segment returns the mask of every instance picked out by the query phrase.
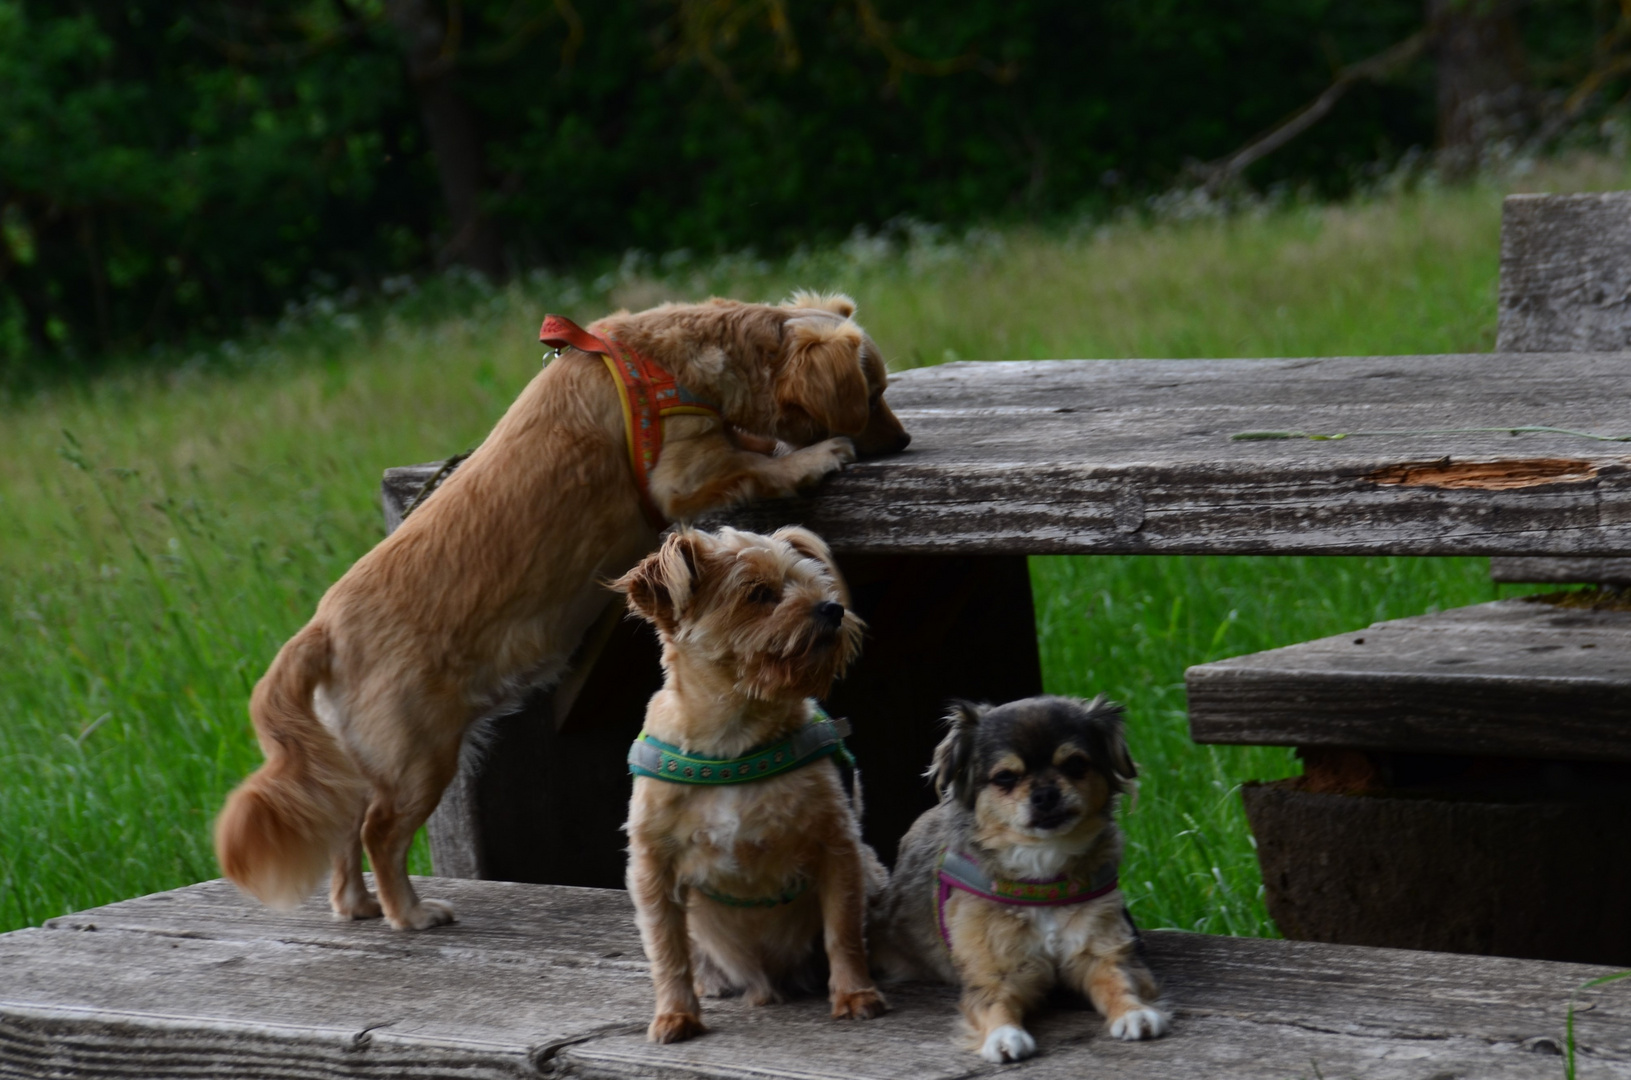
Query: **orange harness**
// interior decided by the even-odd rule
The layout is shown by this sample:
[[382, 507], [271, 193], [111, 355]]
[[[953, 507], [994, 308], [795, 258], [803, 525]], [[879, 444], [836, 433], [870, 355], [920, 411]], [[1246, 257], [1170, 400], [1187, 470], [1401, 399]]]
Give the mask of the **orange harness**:
[[610, 338], [588, 331], [562, 316], [546, 315], [540, 330], [540, 342], [557, 349], [570, 347], [586, 353], [601, 355], [615, 379], [621, 401], [629, 457], [644, 514], [653, 528], [660, 531], [669, 524], [650, 496], [650, 476], [660, 457], [663, 436], [661, 419], [675, 414], [704, 415], [724, 419], [718, 407], [693, 395], [677, 383], [673, 375], [649, 358], [622, 346]]

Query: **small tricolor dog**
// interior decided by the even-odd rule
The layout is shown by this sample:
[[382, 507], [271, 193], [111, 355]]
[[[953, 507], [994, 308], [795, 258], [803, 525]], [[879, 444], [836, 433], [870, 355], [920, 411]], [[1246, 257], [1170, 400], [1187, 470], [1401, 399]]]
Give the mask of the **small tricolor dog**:
[[1123, 739], [1121, 707], [1104, 702], [1040, 696], [996, 707], [955, 703], [948, 718], [949, 732], [936, 750], [930, 773], [942, 802], [917, 820], [903, 839], [892, 880], [874, 908], [872, 928], [877, 966], [892, 977], [934, 979], [962, 985], [961, 1008], [971, 1049], [990, 1062], [1018, 1061], [1036, 1053], [1036, 1042], [1024, 1027], [1024, 1017], [1058, 981], [1085, 995], [1105, 1019], [1111, 1036], [1137, 1040], [1161, 1035], [1169, 1018], [1154, 1006], [1157, 986], [1137, 953], [1137, 935], [1116, 885], [1122, 840], [1112, 818], [1116, 798], [1137, 776]]
[[654, 983], [657, 1004], [647, 1037], [667, 1044], [703, 1033], [698, 995], [744, 994], [755, 1005], [772, 1002], [819, 971], [815, 941], [824, 939], [833, 1017], [871, 1019], [887, 1007], [869, 975], [863, 924], [867, 899], [882, 890], [887, 873], [859, 834], [858, 813], [836, 767], [847, 727], [825, 716], [815, 702], [857, 655], [863, 629], [825, 543], [804, 528], [784, 528], [769, 537], [726, 528], [715, 534], [681, 529], [613, 586], [627, 595], [630, 610], [654, 625], [661, 640], [665, 684], [649, 702], [644, 730], [629, 751], [633, 788], [626, 827], [629, 838], [628, 884]]

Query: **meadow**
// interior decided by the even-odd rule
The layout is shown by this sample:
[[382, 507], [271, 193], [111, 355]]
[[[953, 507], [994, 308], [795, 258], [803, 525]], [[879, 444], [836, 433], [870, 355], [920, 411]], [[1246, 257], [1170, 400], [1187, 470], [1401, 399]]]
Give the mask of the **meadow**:
[[[601, 274], [532, 274], [498, 291], [469, 280], [393, 284], [394, 300], [357, 304], [344, 294], [315, 296], [280, 323], [169, 364], [135, 364], [92, 383], [60, 385], [0, 404], [6, 460], [0, 471], [0, 931], [30, 925], [64, 912], [215, 876], [208, 826], [226, 791], [261, 760], [244, 710], [250, 688], [282, 641], [306, 620], [323, 589], [382, 534], [377, 480], [385, 466], [438, 459], [476, 444], [539, 364], [536, 326], [546, 310], [589, 321], [611, 307], [716, 294], [775, 300], [797, 287], [846, 290], [896, 368], [963, 359], [1355, 355], [1485, 351], [1494, 345], [1500, 196], [1508, 190], [1594, 190], [1629, 186], [1625, 162], [1595, 157], [1542, 165], [1460, 188], [1398, 181], [1340, 206], [1282, 200], [1221, 211], [1193, 198], [1172, 198], [1125, 218], [955, 233], [911, 222], [783, 259], [630, 256]], [[1122, 815], [1131, 841], [1122, 881], [1143, 926], [1272, 936], [1238, 785], [1297, 772], [1289, 750], [1196, 747], [1187, 739], [1181, 674], [1188, 665], [1514, 592], [1490, 585], [1485, 559], [1075, 557], [1032, 560], [1046, 683], [1054, 693], [1106, 693], [1128, 704], [1131, 746], [1144, 774], [1138, 803]], [[414, 868], [430, 872], [422, 844]]]

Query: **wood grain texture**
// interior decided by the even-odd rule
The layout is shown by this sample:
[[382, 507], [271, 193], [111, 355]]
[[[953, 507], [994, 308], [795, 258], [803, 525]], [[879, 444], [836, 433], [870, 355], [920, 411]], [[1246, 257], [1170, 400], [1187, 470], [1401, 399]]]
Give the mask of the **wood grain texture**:
[[1370, 750], [1631, 762], [1631, 613], [1566, 609], [1523, 600], [1508, 600], [1376, 624], [1347, 634], [1197, 666], [1186, 671], [1191, 737], [1202, 743], [1348, 747]]
[[1491, 561], [1491, 580], [1502, 583], [1604, 583], [1618, 585], [1631, 584], [1631, 559], [1583, 559], [1540, 557], [1493, 557]]
[[1631, 349], [1631, 191], [1572, 195], [1510, 195], [1503, 202], [1497, 349], [1503, 352], [1605, 352]]
[[[1631, 306], [1626, 303], [1626, 288], [1631, 285], [1631, 192], [1564, 196], [1510, 195], [1503, 204], [1501, 276], [1498, 322], [1498, 348], [1514, 352], [1618, 351], [1631, 344]], [[1631, 582], [1631, 560], [1541, 559], [1495, 559], [1491, 569], [1493, 580], [1516, 582]]]
[[[895, 375], [889, 398], [914, 436], [907, 452], [853, 464], [807, 499], [765, 502], [730, 516], [732, 523], [761, 530], [792, 522], [807, 524], [845, 553], [1263, 553], [1631, 556], [1631, 446], [1552, 434], [1505, 434], [1359, 436], [1333, 441], [1235, 441], [1231, 435], [1254, 430], [1337, 432], [1549, 425], [1597, 433], [1631, 434], [1631, 355], [1485, 355], [1260, 360], [964, 362]], [[1528, 462], [1575, 462], [1572, 478], [1499, 489], [1397, 482], [1401, 468], [1503, 462], [1520, 474]], [[413, 485], [417, 475], [392, 471], [387, 484]]]
[[[1050, 1007], [1033, 1025], [1044, 1055], [1000, 1071], [953, 1047], [956, 995], [948, 988], [902, 984], [890, 990], [894, 1011], [869, 1023], [832, 1022], [816, 997], [757, 1009], [732, 1000], [705, 1005], [712, 1032], [691, 1043], [659, 1048], [643, 1041], [651, 992], [626, 896], [618, 892], [430, 879], [420, 889], [458, 904], [459, 924], [416, 934], [394, 932], [378, 923], [335, 923], [316, 899], [291, 914], [268, 913], [219, 881], [117, 904], [0, 937], [0, 1078], [186, 1075], [190, 1077], [520, 1077], [945, 1078], [979, 1076], [1148, 1078], [1348, 1076], [1417, 1080], [1439, 1075], [1515, 1078], [1556, 1077], [1568, 996], [1581, 983], [1611, 968], [1160, 932], [1146, 934], [1149, 957], [1178, 1019], [1171, 1037], [1148, 1044], [1124, 1044], [1101, 1035], [1097, 1016], [1080, 1007]], [[1585, 993], [1577, 1030], [1583, 1076], [1631, 1077], [1631, 997], [1617, 984]]]

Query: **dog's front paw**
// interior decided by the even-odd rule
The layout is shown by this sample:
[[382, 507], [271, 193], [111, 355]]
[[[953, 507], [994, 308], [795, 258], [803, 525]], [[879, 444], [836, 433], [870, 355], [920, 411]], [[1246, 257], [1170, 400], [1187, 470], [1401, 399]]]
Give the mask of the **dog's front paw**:
[[1165, 1033], [1170, 1023], [1170, 1019], [1165, 1013], [1150, 1007], [1143, 1007], [1126, 1012], [1110, 1023], [1109, 1032], [1115, 1038], [1131, 1041], [1156, 1038]]
[[444, 901], [432, 899], [423, 899], [413, 908], [409, 909], [401, 918], [391, 918], [391, 925], [398, 930], [421, 930], [457, 922], [452, 905]]
[[871, 1019], [884, 1013], [889, 1008], [886, 1001], [876, 988], [867, 988], [856, 991], [835, 992], [832, 997], [832, 1018], [837, 1019]]
[[662, 1044], [686, 1041], [704, 1033], [706, 1029], [698, 1015], [687, 1012], [669, 1012], [657, 1014], [648, 1028], [647, 1037], [649, 1041]]
[[856, 454], [853, 442], [845, 437], [834, 437], [798, 451], [805, 463], [803, 474], [796, 479], [796, 486], [800, 488], [808, 487], [817, 483], [828, 475], [855, 461]]
[[1004, 1025], [992, 1031], [981, 1047], [979, 1054], [986, 1061], [995, 1063], [1016, 1062], [1036, 1055], [1037, 1046], [1033, 1037], [1023, 1029], [1012, 1025]]

